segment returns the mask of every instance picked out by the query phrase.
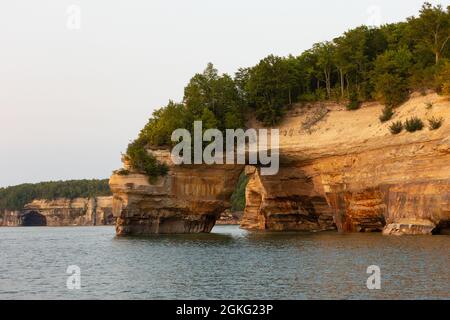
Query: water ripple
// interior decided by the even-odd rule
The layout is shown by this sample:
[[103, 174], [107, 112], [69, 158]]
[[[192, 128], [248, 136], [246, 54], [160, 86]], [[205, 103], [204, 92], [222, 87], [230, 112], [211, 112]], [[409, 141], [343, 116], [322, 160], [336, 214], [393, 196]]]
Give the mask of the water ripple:
[[[329, 233], [309, 234], [287, 233], [250, 233], [231, 226], [217, 226], [211, 234], [193, 235], [157, 236], [146, 238], [116, 238], [112, 227], [27, 228], [0, 228], [0, 299], [450, 299], [449, 291], [449, 236], [423, 237], [384, 237], [379, 234], [347, 234]], [[382, 290], [370, 291], [366, 287], [368, 265], [379, 265], [382, 271]], [[66, 286], [66, 268], [70, 265], [77, 265], [81, 268], [82, 290], [68, 290]]]

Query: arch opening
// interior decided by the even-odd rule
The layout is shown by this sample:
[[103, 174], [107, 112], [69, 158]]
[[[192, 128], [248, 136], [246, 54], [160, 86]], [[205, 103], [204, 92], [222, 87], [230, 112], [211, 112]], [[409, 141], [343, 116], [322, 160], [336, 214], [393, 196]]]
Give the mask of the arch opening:
[[246, 198], [245, 194], [247, 185], [250, 178], [245, 174], [245, 170], [242, 170], [237, 181], [234, 181], [234, 190], [230, 197], [227, 200], [227, 206], [224, 208], [215, 222], [215, 225], [240, 225], [243, 217], [246, 206]]
[[433, 235], [450, 235], [450, 220], [444, 220], [440, 222], [433, 231]]

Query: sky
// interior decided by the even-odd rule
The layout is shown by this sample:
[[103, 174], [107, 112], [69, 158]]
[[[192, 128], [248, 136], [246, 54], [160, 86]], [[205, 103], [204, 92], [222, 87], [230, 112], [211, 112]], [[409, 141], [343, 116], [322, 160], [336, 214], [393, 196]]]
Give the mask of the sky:
[[[201, 72], [210, 61], [222, 72], [232, 74], [239, 68], [252, 66], [269, 54], [284, 55], [292, 54], [297, 55], [317, 42], [331, 40], [349, 29], [363, 24], [374, 25], [400, 21], [418, 12], [423, 0], [316, 0], [312, 1], [288, 0], [80, 0], [1, 0], [0, 8], [0, 187], [29, 182], [75, 179], [108, 178], [112, 171], [121, 167], [121, 153], [145, 124], [154, 109], [166, 105], [169, 100], [181, 101], [185, 84], [194, 74]], [[431, 1], [450, 6], [450, 1]]]

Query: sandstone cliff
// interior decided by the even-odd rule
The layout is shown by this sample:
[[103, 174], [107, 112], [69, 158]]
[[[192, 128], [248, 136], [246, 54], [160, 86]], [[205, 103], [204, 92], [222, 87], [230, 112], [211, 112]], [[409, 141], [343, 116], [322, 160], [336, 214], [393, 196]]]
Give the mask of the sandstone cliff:
[[20, 225], [20, 211], [10, 210], [3, 210], [5, 211], [0, 211], [0, 227], [4, 226], [7, 227], [14, 227]]
[[[383, 231], [387, 234], [428, 234], [446, 229], [450, 220], [450, 101], [431, 92], [427, 96], [413, 95], [408, 102], [396, 109], [393, 120], [382, 124], [378, 119], [383, 106], [377, 103], [366, 103], [358, 111], [347, 111], [343, 105], [328, 103], [295, 107], [280, 126], [280, 145], [281, 167], [277, 176], [261, 176], [257, 167], [246, 167], [250, 179], [246, 192], [247, 203], [241, 227], [252, 230], [298, 231], [320, 231], [336, 229], [343, 232], [360, 232]], [[125, 176], [115, 174], [111, 177], [110, 184], [114, 196], [113, 211], [117, 219], [116, 229], [119, 235], [133, 234], [210, 232], [220, 212], [228, 206], [228, 199], [243, 168], [239, 166], [172, 166], [168, 176], [160, 178], [155, 184], [150, 184], [145, 176], [135, 173]], [[412, 116], [420, 117], [425, 123], [431, 117], [442, 117], [446, 120], [440, 129], [431, 132], [428, 128], [414, 133], [403, 132], [393, 136], [388, 129], [392, 121], [405, 120]], [[156, 153], [160, 160], [167, 162], [168, 155], [168, 151]], [[253, 122], [250, 126], [257, 128], [259, 123]]]
[[242, 220], [243, 212], [234, 212], [228, 209], [221, 213], [220, 217], [216, 220], [216, 225], [240, 225]]
[[137, 173], [133, 173], [126, 175], [114, 174], [110, 180], [110, 187], [113, 194], [113, 212], [116, 219], [116, 231], [118, 235], [144, 235], [156, 233], [191, 233], [210, 232], [219, 216], [229, 205], [229, 199], [234, 190], [235, 186], [243, 167], [226, 165], [218, 166], [176, 166], [171, 163], [169, 150], [153, 152], [160, 161], [165, 162], [170, 168], [168, 175], [161, 177], [154, 183], [150, 183], [147, 176]]
[[[414, 95], [409, 101], [397, 109], [393, 120], [383, 124], [377, 121], [383, 107], [376, 103], [365, 104], [360, 110], [351, 112], [339, 105], [323, 104], [328, 111], [317, 116], [320, 110], [317, 106], [299, 108], [293, 111], [280, 126], [281, 134], [280, 142], [283, 161], [279, 175], [272, 177], [260, 177], [257, 170], [250, 171], [251, 180], [247, 189], [247, 206], [242, 226], [252, 229], [296, 230], [309, 230], [316, 231], [332, 228], [332, 220], [338, 230], [346, 232], [381, 231], [386, 227], [385, 234], [430, 234], [432, 230], [446, 229], [450, 216], [450, 101], [433, 93], [426, 96]], [[388, 129], [392, 121], [403, 121], [415, 115], [425, 122], [433, 116], [445, 118], [444, 126], [432, 132], [427, 128], [419, 132], [411, 133], [405, 131], [393, 136]]]
[[103, 225], [109, 225], [114, 224], [114, 219], [112, 215], [112, 197], [97, 197], [95, 198], [59, 199], [53, 200], [35, 200], [25, 206], [23, 210], [19, 211], [5, 211], [0, 222], [0, 226], [40, 225], [53, 226], [80, 226]]

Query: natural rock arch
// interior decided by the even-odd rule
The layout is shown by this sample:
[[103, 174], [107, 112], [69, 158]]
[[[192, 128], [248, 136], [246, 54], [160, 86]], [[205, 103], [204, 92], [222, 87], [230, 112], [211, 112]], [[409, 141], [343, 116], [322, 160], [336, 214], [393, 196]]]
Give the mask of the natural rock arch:
[[[389, 123], [381, 123], [376, 119], [384, 106], [377, 104], [368, 104], [353, 112], [346, 111], [344, 106], [329, 103], [327, 117], [315, 126], [314, 130], [305, 131], [304, 125], [313, 115], [318, 106], [293, 110], [280, 125], [280, 172], [274, 176], [261, 176], [259, 170], [253, 166], [246, 192], [249, 202], [244, 214], [243, 227], [260, 230], [289, 231], [317, 231], [337, 229], [342, 232], [375, 232], [383, 230], [384, 234], [429, 234], [433, 232], [447, 233], [450, 211], [450, 122], [445, 122], [440, 129], [435, 131], [423, 130], [414, 134], [404, 133], [394, 136], [389, 133]], [[230, 165], [212, 165], [174, 166], [169, 164], [169, 175], [150, 185], [147, 177], [125, 166], [130, 175], [113, 174], [109, 184], [114, 195], [113, 210], [116, 220], [117, 234], [148, 234], [162, 232], [210, 232], [219, 214], [225, 209], [244, 166]], [[425, 97], [419, 95], [411, 96], [410, 101], [398, 107], [397, 120], [404, 121], [413, 114], [425, 119], [432, 111], [422, 108], [424, 101], [435, 101], [433, 110], [448, 118], [450, 102], [432, 93]], [[157, 151], [154, 156], [163, 161], [167, 154]]]
[[246, 173], [249, 177], [249, 181], [246, 189], [246, 206], [244, 215], [241, 226], [246, 229], [253, 230], [292, 231], [318, 231], [335, 230], [336, 226], [333, 217], [333, 212], [327, 201], [325, 194], [320, 191], [314, 178], [310, 176], [300, 168], [290, 165], [282, 164], [278, 174], [274, 176], [262, 176], [260, 171], [257, 167], [249, 166], [246, 167]]
[[[137, 235], [183, 233], [207, 233], [211, 231], [220, 215], [224, 210], [230, 207], [229, 201], [241, 174], [245, 166], [240, 165], [216, 165], [212, 166], [204, 165], [190, 165], [174, 166], [169, 163], [170, 169], [167, 175], [159, 178], [150, 184], [148, 177], [139, 173], [131, 173], [127, 175], [114, 174], [110, 180], [110, 186], [113, 193], [113, 213], [116, 218], [116, 234], [121, 235]], [[166, 154], [166, 162], [170, 155]]]

